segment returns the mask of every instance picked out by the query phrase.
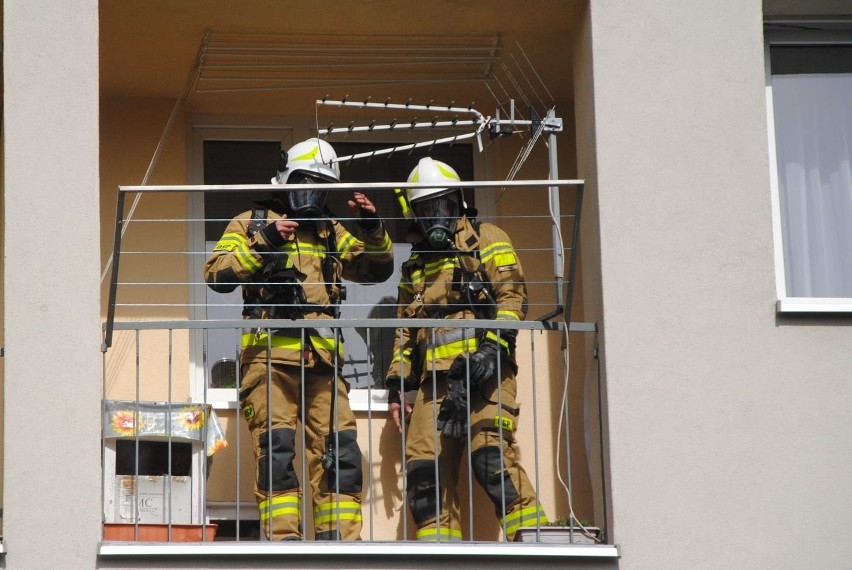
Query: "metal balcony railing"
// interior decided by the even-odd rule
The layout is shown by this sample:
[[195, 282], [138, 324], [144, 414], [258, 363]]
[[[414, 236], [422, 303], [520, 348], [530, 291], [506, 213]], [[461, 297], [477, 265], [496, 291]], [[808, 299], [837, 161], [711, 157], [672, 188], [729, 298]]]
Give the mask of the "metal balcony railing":
[[[393, 339], [402, 326], [435, 332], [448, 323], [439, 319], [394, 319], [394, 299], [368, 293], [345, 306], [340, 320], [241, 320], [239, 298], [212, 303], [199, 272], [210, 249], [193, 236], [193, 228], [211, 220], [162, 214], [168, 195], [268, 190], [269, 186], [120, 187], [103, 344], [104, 490], [104, 554], [128, 552], [121, 547], [146, 548], [185, 541], [249, 550], [268, 541], [268, 520], [256, 504], [253, 489], [257, 475], [251, 439], [239, 409], [240, 371], [240, 332], [246, 329], [294, 329], [300, 333], [331, 324], [346, 348], [338, 364], [351, 388], [349, 399], [356, 418], [363, 476], [360, 548], [367, 544], [414, 544], [417, 533], [407, 497], [412, 485], [405, 470], [406, 423], [401, 434], [390, 424], [384, 378]], [[502, 187], [502, 191], [545, 191], [543, 213], [491, 219], [500, 226], [522, 223], [528, 236], [509, 231], [526, 272], [530, 298], [529, 321], [465, 320], [463, 330], [517, 330], [518, 402], [523, 410], [515, 427], [496, 422], [495, 431], [515, 430], [514, 444], [500, 436], [500, 446], [512, 446], [549, 521], [535, 516], [521, 533], [495, 504], [506, 504], [507, 483], [498, 484], [500, 497], [489, 497], [477, 480], [470, 436], [463, 440], [457, 487], [461, 513], [460, 544], [490, 545], [504, 553], [510, 535], [514, 554], [569, 556], [593, 547], [597, 556], [614, 556], [614, 549], [599, 549], [606, 544], [605, 513], [590, 505], [606, 505], [606, 497], [586, 497], [579, 513], [572, 473], [587, 472], [585, 494], [602, 494], [602, 454], [595, 434], [600, 434], [598, 393], [582, 394], [597, 382], [593, 350], [596, 328], [592, 323], [570, 322], [583, 184], [572, 180], [460, 183], [461, 187]], [[302, 548], [299, 552], [328, 552], [339, 547], [314, 540], [306, 411], [302, 404], [293, 460], [300, 487], [299, 514], [303, 531], [298, 544], [280, 543], [280, 548]], [[554, 550], [550, 522], [566, 519], [565, 540], [582, 550]], [[331, 184], [329, 190], [388, 192], [393, 184]], [[560, 213], [559, 196], [566, 191], [572, 197], [573, 211]], [[128, 213], [124, 196], [149, 194], [148, 203], [135, 202]], [[581, 403], [570, 397], [571, 383], [580, 383]], [[176, 234], [191, 243], [187, 252], [176, 246]], [[326, 514], [333, 519], [345, 512], [337, 505]], [[548, 272], [541, 260], [552, 260], [552, 277], [541, 277]], [[571, 431], [579, 418], [582, 436]], [[132, 217], [134, 233], [126, 235]], [[569, 356], [569, 345], [580, 352]], [[390, 279], [394, 292], [398, 275]], [[435, 460], [435, 473], [443, 467]]]

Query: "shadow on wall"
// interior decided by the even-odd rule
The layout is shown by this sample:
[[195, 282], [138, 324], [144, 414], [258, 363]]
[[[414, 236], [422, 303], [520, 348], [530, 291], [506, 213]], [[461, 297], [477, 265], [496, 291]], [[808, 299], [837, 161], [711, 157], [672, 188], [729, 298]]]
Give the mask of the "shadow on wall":
[[[376, 388], [385, 388], [385, 375], [391, 363], [394, 337], [394, 329], [388, 328], [357, 328], [356, 331], [368, 348], [369, 354], [366, 361], [372, 362], [371, 378], [373, 382], [372, 386]], [[396, 317], [396, 298], [391, 296], [384, 296], [370, 310], [367, 316], [368, 319], [391, 319]]]

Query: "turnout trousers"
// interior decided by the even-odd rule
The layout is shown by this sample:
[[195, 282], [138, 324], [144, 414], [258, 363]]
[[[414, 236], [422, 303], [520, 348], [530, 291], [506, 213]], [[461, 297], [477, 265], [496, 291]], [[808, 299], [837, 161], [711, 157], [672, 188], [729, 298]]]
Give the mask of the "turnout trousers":
[[[511, 366], [506, 365], [501, 372], [502, 380], [498, 383], [497, 375], [483, 386], [470, 390], [469, 432], [473, 475], [493, 503], [506, 540], [511, 541], [519, 527], [546, 523], [547, 519], [536, 498], [535, 490], [525, 471], [516, 459], [515, 432], [519, 409], [516, 402], [516, 380]], [[468, 438], [445, 438], [436, 428], [436, 416], [447, 390], [446, 373], [438, 371], [434, 377], [430, 374], [423, 379], [418, 390], [406, 438], [406, 459], [408, 504], [417, 529], [417, 539], [425, 541], [448, 541], [463, 540], [459, 498], [457, 490], [460, 464]]]
[[304, 422], [304, 455], [313, 503], [312, 517], [316, 540], [360, 540], [361, 526], [362, 455], [356, 439], [356, 422], [348, 401], [348, 386], [340, 375], [330, 366], [319, 364], [314, 368], [259, 362], [244, 364], [240, 393], [240, 404], [251, 434], [256, 465], [255, 492], [260, 515], [261, 527], [270, 540], [296, 540], [302, 538], [302, 491], [295, 465], [297, 444], [301, 448], [301, 434], [296, 428], [298, 423]]

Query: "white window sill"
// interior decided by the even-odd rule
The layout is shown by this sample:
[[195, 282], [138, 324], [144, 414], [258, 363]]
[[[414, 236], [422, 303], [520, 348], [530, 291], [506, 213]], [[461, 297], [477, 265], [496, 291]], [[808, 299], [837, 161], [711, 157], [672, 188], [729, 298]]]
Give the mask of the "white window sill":
[[[350, 406], [354, 412], [367, 412], [367, 411], [384, 413], [388, 411], [387, 398], [387, 389], [370, 389], [361, 388], [359, 389], [352, 389], [349, 394]], [[216, 390], [210, 389], [207, 395], [207, 403], [217, 410], [228, 409], [236, 409], [238, 406], [236, 399], [236, 391], [233, 389], [222, 389]]]
[[848, 313], [852, 312], [852, 299], [846, 298], [786, 298], [784, 299], [779, 299], [776, 304], [776, 310], [780, 313]]

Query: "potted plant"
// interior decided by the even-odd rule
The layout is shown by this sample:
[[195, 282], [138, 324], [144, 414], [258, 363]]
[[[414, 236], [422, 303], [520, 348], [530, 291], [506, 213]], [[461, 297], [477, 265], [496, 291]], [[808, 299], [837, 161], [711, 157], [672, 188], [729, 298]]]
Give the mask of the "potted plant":
[[591, 545], [601, 543], [601, 528], [593, 526], [591, 522], [573, 517], [563, 517], [550, 521], [538, 527], [524, 527], [517, 530], [514, 540], [518, 542], [543, 543], [576, 544]]

